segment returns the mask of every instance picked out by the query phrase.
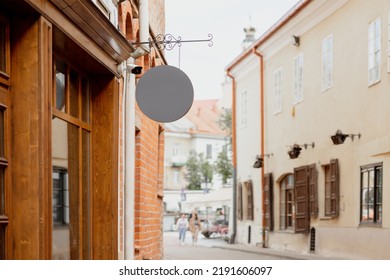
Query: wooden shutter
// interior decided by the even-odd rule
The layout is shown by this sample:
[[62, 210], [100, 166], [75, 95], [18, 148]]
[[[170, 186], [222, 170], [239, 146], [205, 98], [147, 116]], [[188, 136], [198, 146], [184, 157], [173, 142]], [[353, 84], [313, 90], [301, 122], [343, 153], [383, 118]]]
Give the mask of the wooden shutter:
[[308, 166], [309, 170], [309, 194], [310, 200], [309, 209], [311, 217], [317, 217], [318, 213], [318, 192], [317, 175], [316, 164], [311, 164], [313, 165]]
[[247, 218], [248, 220], [252, 220], [254, 219], [253, 210], [254, 209], [253, 204], [253, 185], [251, 180], [250, 180], [246, 183], [247, 189]]
[[266, 173], [263, 179], [264, 181], [264, 192], [263, 194], [265, 198], [265, 211], [264, 216], [265, 214], [266, 223], [265, 228], [269, 231], [273, 231], [273, 188], [272, 173], [268, 173], [267, 175]]
[[339, 170], [338, 159], [332, 159], [330, 162], [331, 183], [330, 197], [331, 203], [330, 216], [333, 217], [338, 217], [339, 213]]
[[243, 183], [239, 182], [237, 188], [237, 218], [238, 220], [242, 220], [243, 218], [242, 203], [243, 205], [242, 198], [242, 184]]
[[295, 203], [295, 233], [307, 233], [309, 228], [309, 209], [308, 178], [308, 166], [302, 166], [294, 169], [294, 181]]

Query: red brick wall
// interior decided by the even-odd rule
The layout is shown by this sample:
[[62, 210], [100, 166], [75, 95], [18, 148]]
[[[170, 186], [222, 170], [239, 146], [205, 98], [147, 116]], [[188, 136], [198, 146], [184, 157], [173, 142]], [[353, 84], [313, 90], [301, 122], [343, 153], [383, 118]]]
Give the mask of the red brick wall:
[[[139, 260], [146, 259], [162, 259], [162, 228], [163, 206], [163, 187], [164, 139], [162, 126], [146, 117], [136, 105], [137, 125], [135, 140], [135, 213], [134, 235], [135, 259]], [[135, 38], [138, 31], [138, 20], [132, 17], [137, 13], [127, 0], [121, 4], [119, 20], [119, 26], [123, 33], [130, 39]], [[162, 61], [155, 59], [156, 53], [153, 49], [151, 54], [145, 56], [138, 59], [136, 63], [144, 66], [144, 72], [148, 70], [151, 61]], [[123, 179], [123, 166], [121, 163], [119, 176], [121, 186], [124, 184]], [[120, 155], [122, 155], [123, 143], [123, 139], [120, 137]], [[119, 208], [120, 214], [119, 220], [123, 220], [123, 209]], [[120, 192], [120, 199], [124, 198], [122, 186]], [[122, 96], [120, 96], [120, 103], [122, 104]], [[123, 248], [124, 244], [120, 244], [120, 248]], [[126, 27], [131, 27], [131, 30], [127, 30]], [[131, 20], [131, 24], [125, 22]], [[123, 228], [119, 230], [123, 233]], [[120, 162], [123, 163], [123, 157]], [[157, 3], [162, 1], [158, 0]]]
[[162, 259], [162, 221], [163, 203], [162, 199], [163, 187], [163, 170], [164, 140], [159, 124], [145, 117], [137, 107], [137, 112], [140, 118], [140, 130], [136, 133], [135, 140], [136, 145], [135, 182], [135, 237], [136, 259]]

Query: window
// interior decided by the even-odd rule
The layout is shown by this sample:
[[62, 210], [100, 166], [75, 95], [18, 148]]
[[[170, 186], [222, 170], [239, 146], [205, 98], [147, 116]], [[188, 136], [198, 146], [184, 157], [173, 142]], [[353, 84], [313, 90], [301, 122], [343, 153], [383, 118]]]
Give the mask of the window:
[[294, 191], [294, 174], [289, 174], [281, 181], [280, 186], [280, 230], [293, 229], [294, 225], [295, 222], [293, 218], [295, 214]]
[[333, 85], [333, 35], [329, 35], [329, 36], [322, 40], [322, 78], [321, 87], [322, 91], [324, 91], [332, 87]]
[[5, 258], [6, 254], [5, 250], [6, 246], [6, 227], [9, 223], [9, 219], [6, 210], [6, 188], [5, 179], [6, 169], [8, 165], [8, 161], [5, 157], [5, 121], [4, 123], [5, 108], [0, 105], [0, 260]]
[[1, 14], [0, 15], [0, 83], [4, 83], [8, 86], [9, 86], [10, 64], [10, 52], [9, 27], [9, 23], [7, 19]]
[[377, 17], [377, 19], [370, 23], [368, 29], [368, 84], [371, 85], [380, 81], [381, 77], [380, 78], [381, 64], [381, 19]]
[[263, 179], [264, 181], [264, 194], [263, 194], [265, 198], [265, 212], [266, 226], [265, 226], [268, 231], [273, 231], [273, 185], [272, 174], [270, 173], [266, 173], [268, 174], [265, 174]]
[[247, 109], [247, 92], [246, 90], [242, 92], [241, 93], [241, 126], [242, 128], [247, 126], [248, 122]]
[[294, 67], [293, 71], [294, 75], [294, 104], [296, 104], [303, 101], [303, 74], [304, 56], [302, 52], [301, 54], [300, 54], [294, 58]]
[[53, 221], [53, 225], [58, 226], [69, 225], [69, 196], [68, 179], [68, 175], [66, 170], [61, 168], [54, 167], [52, 175], [53, 177], [53, 203], [52, 201], [53, 207], [53, 215], [52, 213]]
[[174, 170], [173, 173], [173, 183], [175, 184], [179, 184], [180, 182], [180, 171], [178, 170]]
[[274, 81], [273, 94], [274, 114], [276, 114], [282, 111], [282, 68], [278, 68], [274, 73]]
[[[0, 21], [0, 71], [2, 72], [6, 72], [6, 48], [7, 44], [6, 33], [6, 29], [7, 31], [6, 25], [4, 22]], [[1, 17], [0, 19], [1, 21]]]
[[207, 144], [206, 147], [206, 158], [211, 159], [212, 157], [212, 146], [211, 144]]
[[382, 181], [383, 177], [383, 170], [382, 163], [377, 163], [379, 164], [375, 164], [361, 167], [361, 192], [360, 215], [360, 222], [363, 224], [382, 224], [382, 193], [383, 185]]
[[178, 143], [174, 143], [172, 149], [172, 156], [178, 156], [180, 152], [180, 144]]
[[248, 181], [244, 183], [246, 188], [247, 200], [247, 219], [250, 220], [254, 220], [254, 213], [253, 196], [253, 185], [251, 180]]
[[238, 220], [242, 220], [243, 218], [243, 197], [242, 195], [243, 191], [242, 184], [240, 181], [237, 186], [237, 218]]
[[294, 174], [289, 174], [282, 179], [280, 183], [280, 230], [293, 230], [297, 233], [308, 233], [310, 224], [310, 216], [314, 217], [317, 216], [318, 211], [317, 194], [317, 176], [316, 165], [314, 164], [294, 168]]
[[52, 236], [52, 253], [53, 259], [90, 259], [91, 237], [91, 216], [90, 163], [90, 145], [92, 128], [90, 122], [90, 106], [89, 83], [88, 79], [80, 73], [59, 59], [55, 57], [54, 66], [55, 79], [52, 102], [52, 163], [53, 167], [52, 174], [52, 217], [53, 221]]
[[329, 165], [324, 166], [325, 170], [325, 207], [324, 211], [326, 217], [337, 217], [339, 214], [339, 172], [338, 161], [339, 160], [335, 159], [330, 161]]

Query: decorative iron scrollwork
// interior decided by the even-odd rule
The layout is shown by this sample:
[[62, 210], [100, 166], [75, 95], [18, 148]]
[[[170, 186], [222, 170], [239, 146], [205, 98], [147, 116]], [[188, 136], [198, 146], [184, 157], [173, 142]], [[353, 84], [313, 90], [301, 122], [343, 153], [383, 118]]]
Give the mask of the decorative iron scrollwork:
[[213, 46], [213, 36], [212, 34], [208, 34], [208, 39], [194, 40], [182, 40], [182, 39], [181, 35], [176, 38], [171, 34], [159, 34], [154, 38], [150, 38], [149, 37], [148, 42], [138, 42], [132, 43], [137, 45], [148, 44], [150, 48], [151, 47], [155, 47], [161, 51], [166, 50], [170, 51], [176, 47], [176, 45], [180, 47], [182, 43], [203, 42], [209, 42], [208, 45], [209, 47]]

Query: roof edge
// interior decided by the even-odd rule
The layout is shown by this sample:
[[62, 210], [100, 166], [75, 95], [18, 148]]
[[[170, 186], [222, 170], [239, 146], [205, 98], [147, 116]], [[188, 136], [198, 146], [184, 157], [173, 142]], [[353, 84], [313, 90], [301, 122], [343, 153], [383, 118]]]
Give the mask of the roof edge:
[[229, 64], [225, 67], [225, 71], [229, 72], [233, 68], [257, 48], [274, 34], [305, 8], [305, 7], [314, 0], [301, 0], [296, 4], [285, 14], [262, 35], [254, 42], [243, 52], [238, 56]]

